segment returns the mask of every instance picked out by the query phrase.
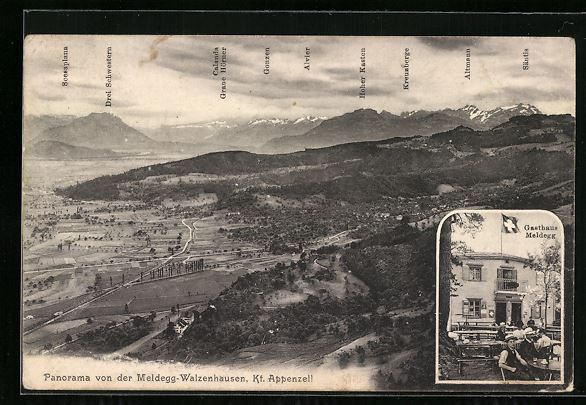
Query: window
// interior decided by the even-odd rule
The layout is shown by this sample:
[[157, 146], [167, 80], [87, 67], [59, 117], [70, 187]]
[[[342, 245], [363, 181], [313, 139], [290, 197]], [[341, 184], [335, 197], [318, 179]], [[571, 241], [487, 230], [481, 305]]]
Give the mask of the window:
[[511, 280], [516, 280], [517, 276], [516, 271], [513, 269], [504, 268], [500, 269], [502, 272], [502, 277], [499, 278]]
[[469, 280], [472, 281], [482, 281], [482, 270], [480, 266], [470, 266], [469, 273]]
[[480, 318], [481, 316], [481, 299], [468, 299], [469, 303], [469, 316], [473, 318]]

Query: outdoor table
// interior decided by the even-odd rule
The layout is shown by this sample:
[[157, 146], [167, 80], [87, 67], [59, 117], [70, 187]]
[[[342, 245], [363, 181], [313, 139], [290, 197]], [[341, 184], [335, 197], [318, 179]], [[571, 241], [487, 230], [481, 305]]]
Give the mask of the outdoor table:
[[459, 356], [461, 359], [468, 358], [493, 358], [499, 355], [506, 343], [492, 339], [480, 339], [482, 340], [472, 341], [465, 343], [461, 341], [455, 342], [459, 352]]
[[498, 331], [494, 330], [462, 330], [452, 332], [458, 334], [459, 338], [461, 338], [464, 336], [470, 336], [475, 337], [477, 341], [478, 340], [483, 336], [487, 336], [492, 338], [496, 337]]
[[557, 374], [561, 372], [561, 362], [558, 360], [549, 360], [548, 364], [543, 364], [539, 358], [535, 361], [531, 359], [527, 361], [530, 366], [540, 370], [545, 371], [546, 375], [551, 382], [553, 374]]
[[[462, 331], [479, 329], [486, 330], [498, 330], [500, 326], [498, 325], [484, 323], [484, 324], [473, 323], [465, 324], [461, 323], [457, 323], [457, 326], [458, 330]], [[518, 329], [514, 326], [507, 325], [506, 328], [507, 331], [512, 331], [516, 329]], [[456, 325], [453, 326], [456, 327]]]
[[[462, 326], [458, 329], [463, 331], [470, 330], [492, 330], [496, 331], [500, 328], [498, 326], [488, 325], [465, 325], [467, 326]], [[505, 327], [507, 331], [512, 331], [518, 328], [516, 328], [512, 326]]]
[[458, 371], [461, 376], [463, 370], [464, 363], [476, 363], [480, 361], [494, 361], [493, 351], [492, 347], [496, 341], [484, 340], [482, 341], [476, 341], [468, 343], [456, 342], [458, 349]]

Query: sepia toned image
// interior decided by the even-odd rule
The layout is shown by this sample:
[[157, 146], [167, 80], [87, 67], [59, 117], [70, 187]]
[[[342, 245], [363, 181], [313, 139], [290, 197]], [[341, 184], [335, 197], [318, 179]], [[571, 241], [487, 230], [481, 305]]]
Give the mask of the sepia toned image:
[[[29, 35], [24, 39], [22, 189], [22, 383], [25, 390], [196, 391], [434, 391], [448, 388], [442, 382], [501, 382], [511, 370], [498, 366], [508, 335], [521, 332], [535, 346], [536, 389], [563, 390], [572, 377], [563, 372], [568, 348], [564, 346], [563, 272], [573, 270], [575, 130], [575, 49], [573, 39], [540, 37], [434, 37], [118, 35]], [[538, 275], [550, 249], [557, 253], [555, 285], [543, 289]], [[556, 225], [555, 239], [525, 240], [525, 225]], [[436, 238], [443, 217], [456, 211], [460, 218], [443, 222], [440, 233], [448, 229], [451, 241]], [[443, 243], [451, 249], [445, 256], [437, 250]], [[503, 329], [505, 342], [494, 338]]]
[[457, 212], [446, 216], [438, 232], [439, 239], [438, 260], [438, 309], [438, 382], [461, 383], [480, 382], [484, 383], [541, 384], [546, 383], [559, 384], [563, 382], [563, 325], [564, 285], [563, 281], [564, 247], [564, 228], [562, 222], [548, 211], [496, 211], [482, 210]]

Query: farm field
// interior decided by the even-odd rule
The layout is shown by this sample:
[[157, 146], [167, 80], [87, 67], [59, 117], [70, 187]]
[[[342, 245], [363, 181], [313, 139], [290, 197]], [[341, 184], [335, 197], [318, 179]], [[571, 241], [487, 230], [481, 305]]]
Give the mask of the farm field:
[[[37, 352], [45, 347], [62, 345], [67, 335], [73, 336], [100, 328], [112, 321], [123, 322], [131, 316], [169, 311], [172, 306], [182, 308], [205, 305], [241, 275], [299, 259], [299, 255], [274, 255], [254, 243], [231, 240], [221, 229], [233, 228], [223, 212], [202, 215], [190, 210], [202, 206], [199, 202], [165, 200], [162, 205], [150, 205], [135, 201], [71, 201], [54, 195], [54, 187], [68, 184], [68, 171], [55, 161], [32, 162], [25, 181], [25, 202], [23, 266], [23, 318], [24, 342], [27, 352]], [[70, 162], [77, 168], [88, 168], [84, 173], [89, 177], [120, 172], [138, 164], [157, 163], [138, 159], [97, 166], [88, 161]], [[204, 259], [204, 271], [186, 274], [164, 273], [164, 277], [151, 279], [157, 270], [165, 266], [179, 267]], [[39, 163], [47, 164], [55, 170], [50, 179], [45, 171], [35, 169]], [[214, 196], [202, 195], [207, 204], [214, 201]]]
[[237, 278], [246, 271], [242, 270], [231, 272], [210, 270], [163, 280], [130, 285], [120, 289], [114, 293], [96, 301], [90, 306], [70, 316], [74, 317], [83, 318], [124, 313], [126, 303], [132, 299], [132, 303], [128, 306], [130, 313], [139, 313], [143, 312], [167, 310], [172, 306], [178, 305], [183, 306], [198, 303], [206, 303]]

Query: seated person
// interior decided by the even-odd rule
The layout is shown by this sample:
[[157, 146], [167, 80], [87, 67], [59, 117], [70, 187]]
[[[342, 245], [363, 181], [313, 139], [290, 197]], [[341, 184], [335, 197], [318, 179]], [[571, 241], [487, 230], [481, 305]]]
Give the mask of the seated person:
[[538, 352], [535, 347], [533, 339], [536, 333], [530, 326], [524, 330], [524, 339], [520, 343], [518, 347], [518, 351], [522, 357], [529, 360], [538, 357]]
[[[540, 352], [535, 348], [536, 333], [530, 326], [524, 330], [525, 337], [524, 340], [520, 343], [518, 347], [518, 351], [522, 358], [527, 360], [549, 358], [549, 353]], [[538, 370], [533, 370], [533, 375], [538, 377], [540, 380], [544, 380], [546, 377], [544, 373]]]
[[535, 336], [535, 343], [534, 345], [536, 350], [540, 355], [541, 358], [547, 358], [551, 350], [551, 340], [545, 333], [544, 329], [539, 329], [538, 333]]
[[506, 346], [500, 355], [498, 365], [502, 369], [506, 379], [509, 380], [538, 380], [529, 366], [527, 362], [516, 349], [515, 346], [517, 339], [512, 334], [505, 337]]
[[504, 322], [501, 322], [499, 326], [497, 331], [496, 340], [501, 341], [505, 341], [506, 333], [506, 326]]
[[448, 333], [448, 337], [452, 338], [453, 340], [457, 340], [459, 339], [459, 335], [458, 334], [451, 331], [449, 332]]
[[512, 333], [513, 336], [518, 340], [520, 340], [524, 339], [524, 333], [522, 328], [518, 327]]
[[516, 322], [515, 326], [518, 328], [523, 329], [523, 323], [521, 319], [520, 319]]

